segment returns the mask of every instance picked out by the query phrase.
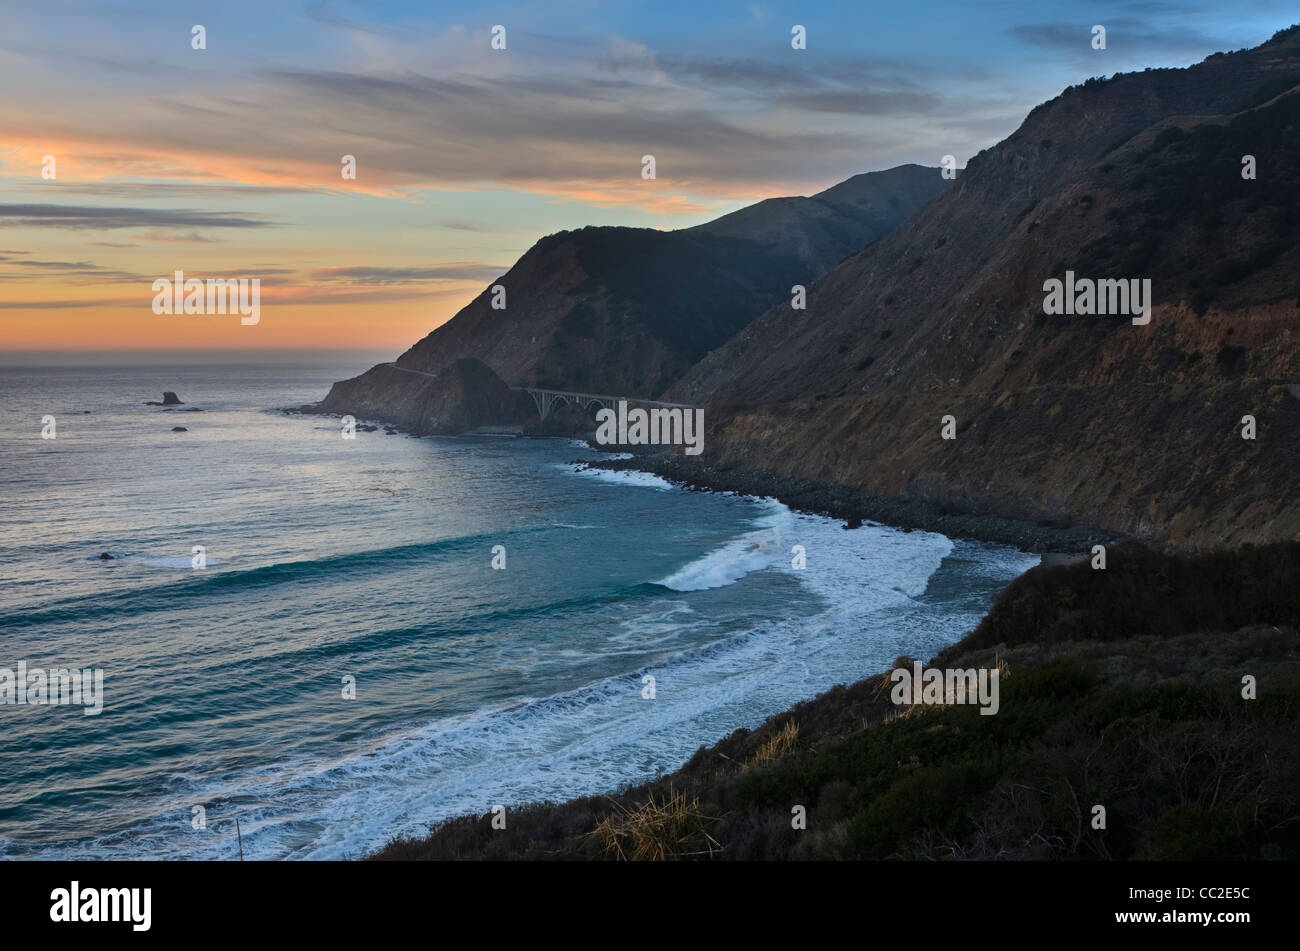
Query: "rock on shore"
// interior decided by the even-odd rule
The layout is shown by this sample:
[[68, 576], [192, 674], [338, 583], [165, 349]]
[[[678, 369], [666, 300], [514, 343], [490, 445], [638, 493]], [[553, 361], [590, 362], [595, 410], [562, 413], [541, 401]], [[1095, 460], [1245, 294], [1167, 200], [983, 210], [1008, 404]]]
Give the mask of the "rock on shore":
[[326, 398], [309, 412], [350, 414], [359, 418], [378, 420], [416, 435], [445, 435], [462, 433], [479, 426], [522, 423], [536, 413], [528, 394], [510, 389], [500, 377], [477, 358], [462, 358], [432, 372], [417, 372], [382, 363], [360, 376], [334, 384]]

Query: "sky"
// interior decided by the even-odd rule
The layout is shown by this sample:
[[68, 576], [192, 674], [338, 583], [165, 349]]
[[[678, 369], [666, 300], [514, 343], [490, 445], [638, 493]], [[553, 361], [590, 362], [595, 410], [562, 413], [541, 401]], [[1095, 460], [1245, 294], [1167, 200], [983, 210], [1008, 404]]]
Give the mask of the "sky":
[[[1033, 106], [1090, 77], [1149, 67], [1190, 65], [1215, 52], [1254, 46], [1300, 17], [1283, 2], [951, 0], [824, 3], [596, 2], [209, 2], [0, 2], [0, 351], [93, 351], [402, 350], [456, 313], [544, 235], [593, 224], [675, 229], [697, 224], [766, 197], [814, 193], [856, 173], [956, 156], [958, 164], [1011, 134]], [[189, 278], [258, 278], [261, 319], [247, 326], [237, 316], [155, 315], [153, 282], [180, 270]], [[1107, 28], [1107, 49], [1090, 47], [1095, 24]], [[805, 27], [806, 49], [791, 48], [793, 26]], [[655, 156], [655, 179], [642, 177], [644, 155]], [[505, 49], [492, 49], [495, 26], [504, 26]], [[355, 180], [340, 174], [348, 155], [355, 157]], [[205, 49], [194, 49], [194, 26], [203, 26]]]

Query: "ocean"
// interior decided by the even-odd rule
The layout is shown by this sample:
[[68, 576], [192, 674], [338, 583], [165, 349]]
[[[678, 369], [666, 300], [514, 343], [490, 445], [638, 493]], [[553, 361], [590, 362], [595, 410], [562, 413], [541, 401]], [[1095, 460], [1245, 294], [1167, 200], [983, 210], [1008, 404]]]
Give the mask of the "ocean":
[[[0, 668], [102, 668], [103, 712], [89, 717], [75, 705], [0, 704], [0, 855], [9, 858], [236, 859], [236, 818], [246, 859], [354, 858], [447, 817], [608, 791], [675, 769], [699, 748], [841, 683], [877, 673], [902, 653], [926, 659], [974, 627], [1000, 590], [1039, 558], [1009, 548], [868, 524], [851, 532], [834, 520], [797, 513], [772, 500], [678, 489], [649, 474], [584, 471], [579, 463], [599, 455], [576, 441], [486, 435], [419, 439], [377, 431], [342, 439], [338, 420], [280, 412], [322, 398], [332, 381], [357, 374], [370, 363], [323, 356], [291, 363], [0, 368]], [[166, 390], [178, 392], [184, 407], [148, 406]], [[54, 416], [56, 439], [41, 438], [45, 416]]]

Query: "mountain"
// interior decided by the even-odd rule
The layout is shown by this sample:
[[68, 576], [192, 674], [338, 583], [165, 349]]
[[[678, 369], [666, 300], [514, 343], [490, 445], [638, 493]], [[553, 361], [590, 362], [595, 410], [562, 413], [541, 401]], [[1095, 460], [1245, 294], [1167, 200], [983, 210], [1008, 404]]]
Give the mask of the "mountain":
[[[1300, 537], [1300, 443], [1300, 259], [1296, 230], [1300, 197], [1300, 26], [1254, 49], [1215, 55], [1188, 69], [1162, 69], [1091, 80], [1034, 109], [1014, 135], [972, 159], [958, 182], [897, 229], [851, 257], [810, 287], [807, 310], [776, 304], [669, 388], [666, 399], [707, 403], [704, 462], [717, 471], [748, 470], [925, 502], [955, 511], [1085, 525], [1190, 549]], [[1044, 283], [1067, 273], [1090, 279], [1150, 279], [1154, 305], [1148, 325], [1135, 326], [1129, 318], [1046, 315]], [[941, 439], [941, 418], [955, 418], [956, 439]], [[1254, 156], [1257, 178], [1243, 178], [1243, 156]], [[1256, 439], [1242, 438], [1246, 415], [1256, 419]]]
[[905, 164], [886, 171], [860, 174], [810, 197], [786, 197], [765, 200], [683, 232], [687, 234], [706, 234], [751, 240], [769, 247], [779, 247], [797, 257], [810, 272], [822, 273], [893, 229], [943, 189], [949, 183], [936, 175], [936, 169]]
[[948, 185], [934, 168], [906, 166], [860, 175], [814, 196], [766, 200], [699, 227], [670, 232], [618, 227], [590, 227], [541, 238], [498, 282], [505, 290], [505, 309], [494, 309], [492, 287], [390, 364], [378, 366], [357, 378], [337, 383], [317, 409], [406, 424], [423, 419], [416, 433], [457, 431], [445, 425], [431, 429], [423, 405], [431, 396], [428, 378], [401, 370], [435, 373], [464, 357], [478, 360], [510, 386], [526, 385], [653, 398], [774, 302], [790, 297], [793, 284], [810, 284], [833, 266], [893, 228]]

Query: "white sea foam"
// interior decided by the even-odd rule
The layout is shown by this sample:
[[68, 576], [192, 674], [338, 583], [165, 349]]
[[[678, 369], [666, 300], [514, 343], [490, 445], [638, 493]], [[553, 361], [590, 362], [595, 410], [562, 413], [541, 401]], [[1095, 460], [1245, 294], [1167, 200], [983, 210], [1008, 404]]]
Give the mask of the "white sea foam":
[[790, 510], [775, 500], [764, 500], [765, 512], [757, 521], [757, 528], [695, 560], [655, 583], [674, 590], [686, 592], [721, 587], [734, 583], [751, 572], [789, 563], [786, 553], [789, 549], [790, 528], [794, 520]]
[[[755, 529], [691, 562], [655, 583], [684, 592], [727, 586], [758, 570], [784, 571], [832, 603], [846, 596], [876, 604], [907, 599], [922, 594], [929, 578], [954, 546], [946, 536], [925, 532], [908, 532], [881, 525], [867, 525], [847, 531], [839, 520], [795, 512], [774, 499], [756, 500], [763, 508]], [[795, 568], [795, 545], [803, 548], [804, 568]]]
[[583, 463], [561, 464], [561, 468], [566, 468], [575, 473], [602, 481], [617, 484], [664, 490], [675, 489], [672, 483], [654, 474], [637, 470], [611, 470], [592, 468]]

